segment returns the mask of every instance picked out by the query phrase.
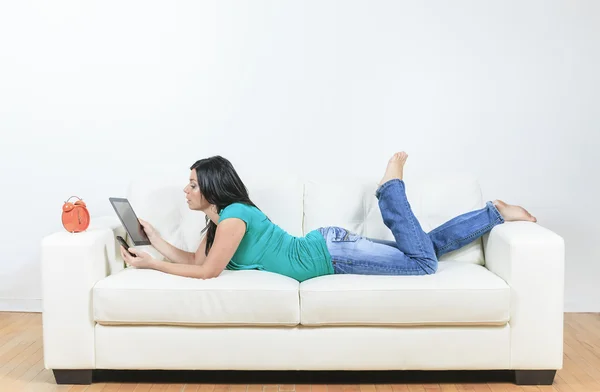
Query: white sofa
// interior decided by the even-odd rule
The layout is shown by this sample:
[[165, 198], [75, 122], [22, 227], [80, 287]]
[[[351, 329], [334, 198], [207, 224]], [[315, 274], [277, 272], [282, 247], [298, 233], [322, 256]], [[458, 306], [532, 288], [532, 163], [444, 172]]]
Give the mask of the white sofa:
[[[461, 249], [441, 257], [437, 274], [425, 276], [379, 276], [331, 275], [300, 282], [284, 276], [262, 271], [224, 271], [216, 279], [200, 280], [122, 266], [115, 235], [127, 236], [116, 215], [93, 217], [91, 226], [85, 233], [56, 232], [42, 240], [43, 336], [45, 368], [53, 370], [58, 383], [91, 383], [94, 369], [167, 370], [345, 370], [510, 370], [516, 384], [550, 384], [563, 361], [563, 314], [564, 240], [538, 223], [508, 222]], [[245, 178], [252, 199], [275, 223], [297, 237], [321, 226], [341, 226], [370, 238], [394, 239], [383, 223], [375, 197], [376, 181], [278, 179], [270, 181]], [[200, 232], [205, 223], [203, 212], [189, 211], [182, 192], [185, 176], [136, 180], [131, 183], [126, 195], [139, 216], [151, 222], [171, 244], [194, 252], [201, 240]], [[467, 176], [407, 180], [408, 200], [426, 232], [457, 215], [484, 206], [478, 181]]]

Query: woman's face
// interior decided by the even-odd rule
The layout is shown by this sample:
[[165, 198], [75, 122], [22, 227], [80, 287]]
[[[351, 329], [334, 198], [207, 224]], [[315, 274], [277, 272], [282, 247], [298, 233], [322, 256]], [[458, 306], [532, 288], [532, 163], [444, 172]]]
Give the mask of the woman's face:
[[200, 191], [197, 178], [196, 170], [193, 168], [190, 172], [189, 182], [183, 190], [186, 196], [187, 202], [190, 209], [195, 210], [205, 211], [210, 207], [210, 203], [208, 203]]

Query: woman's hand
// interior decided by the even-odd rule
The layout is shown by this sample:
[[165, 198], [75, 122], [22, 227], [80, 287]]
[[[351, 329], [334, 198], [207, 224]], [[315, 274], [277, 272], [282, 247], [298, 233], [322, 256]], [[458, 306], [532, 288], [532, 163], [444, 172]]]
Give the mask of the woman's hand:
[[149, 223], [139, 218], [138, 219], [143, 228], [151, 243], [155, 242], [156, 240], [160, 238], [160, 236], [154, 227]]
[[134, 248], [127, 249], [132, 253], [134, 253], [137, 257], [132, 256], [125, 250], [123, 246], [121, 246], [120, 249], [122, 257], [128, 265], [133, 266], [137, 268], [144, 269], [153, 268], [154, 260], [152, 256], [146, 252], [140, 251]]

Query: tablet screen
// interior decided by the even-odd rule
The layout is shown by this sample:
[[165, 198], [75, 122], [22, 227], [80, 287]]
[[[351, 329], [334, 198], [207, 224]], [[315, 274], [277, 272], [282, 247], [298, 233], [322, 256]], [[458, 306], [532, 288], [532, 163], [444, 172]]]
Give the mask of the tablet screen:
[[135, 245], [149, 245], [151, 244], [149, 239], [145, 233], [135, 213], [128, 200], [124, 198], [109, 198], [110, 201], [118, 216]]

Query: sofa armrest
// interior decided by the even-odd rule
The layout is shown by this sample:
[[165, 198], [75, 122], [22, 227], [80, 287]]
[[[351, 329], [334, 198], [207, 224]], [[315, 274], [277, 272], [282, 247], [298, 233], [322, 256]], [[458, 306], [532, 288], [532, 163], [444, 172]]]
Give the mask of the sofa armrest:
[[94, 325], [92, 301], [92, 289], [96, 282], [123, 268], [123, 262], [117, 250], [115, 235], [124, 236], [125, 231], [117, 217], [97, 217], [92, 219], [87, 231], [81, 233], [57, 232], [43, 238], [41, 245], [42, 301], [42, 314], [44, 361], [46, 369], [93, 369], [95, 365], [94, 334]]
[[507, 282], [511, 289], [510, 312], [511, 344], [511, 369], [561, 369], [563, 361], [564, 270], [565, 249], [563, 238], [550, 230], [532, 222], [507, 222], [494, 228], [483, 239], [486, 267]]

